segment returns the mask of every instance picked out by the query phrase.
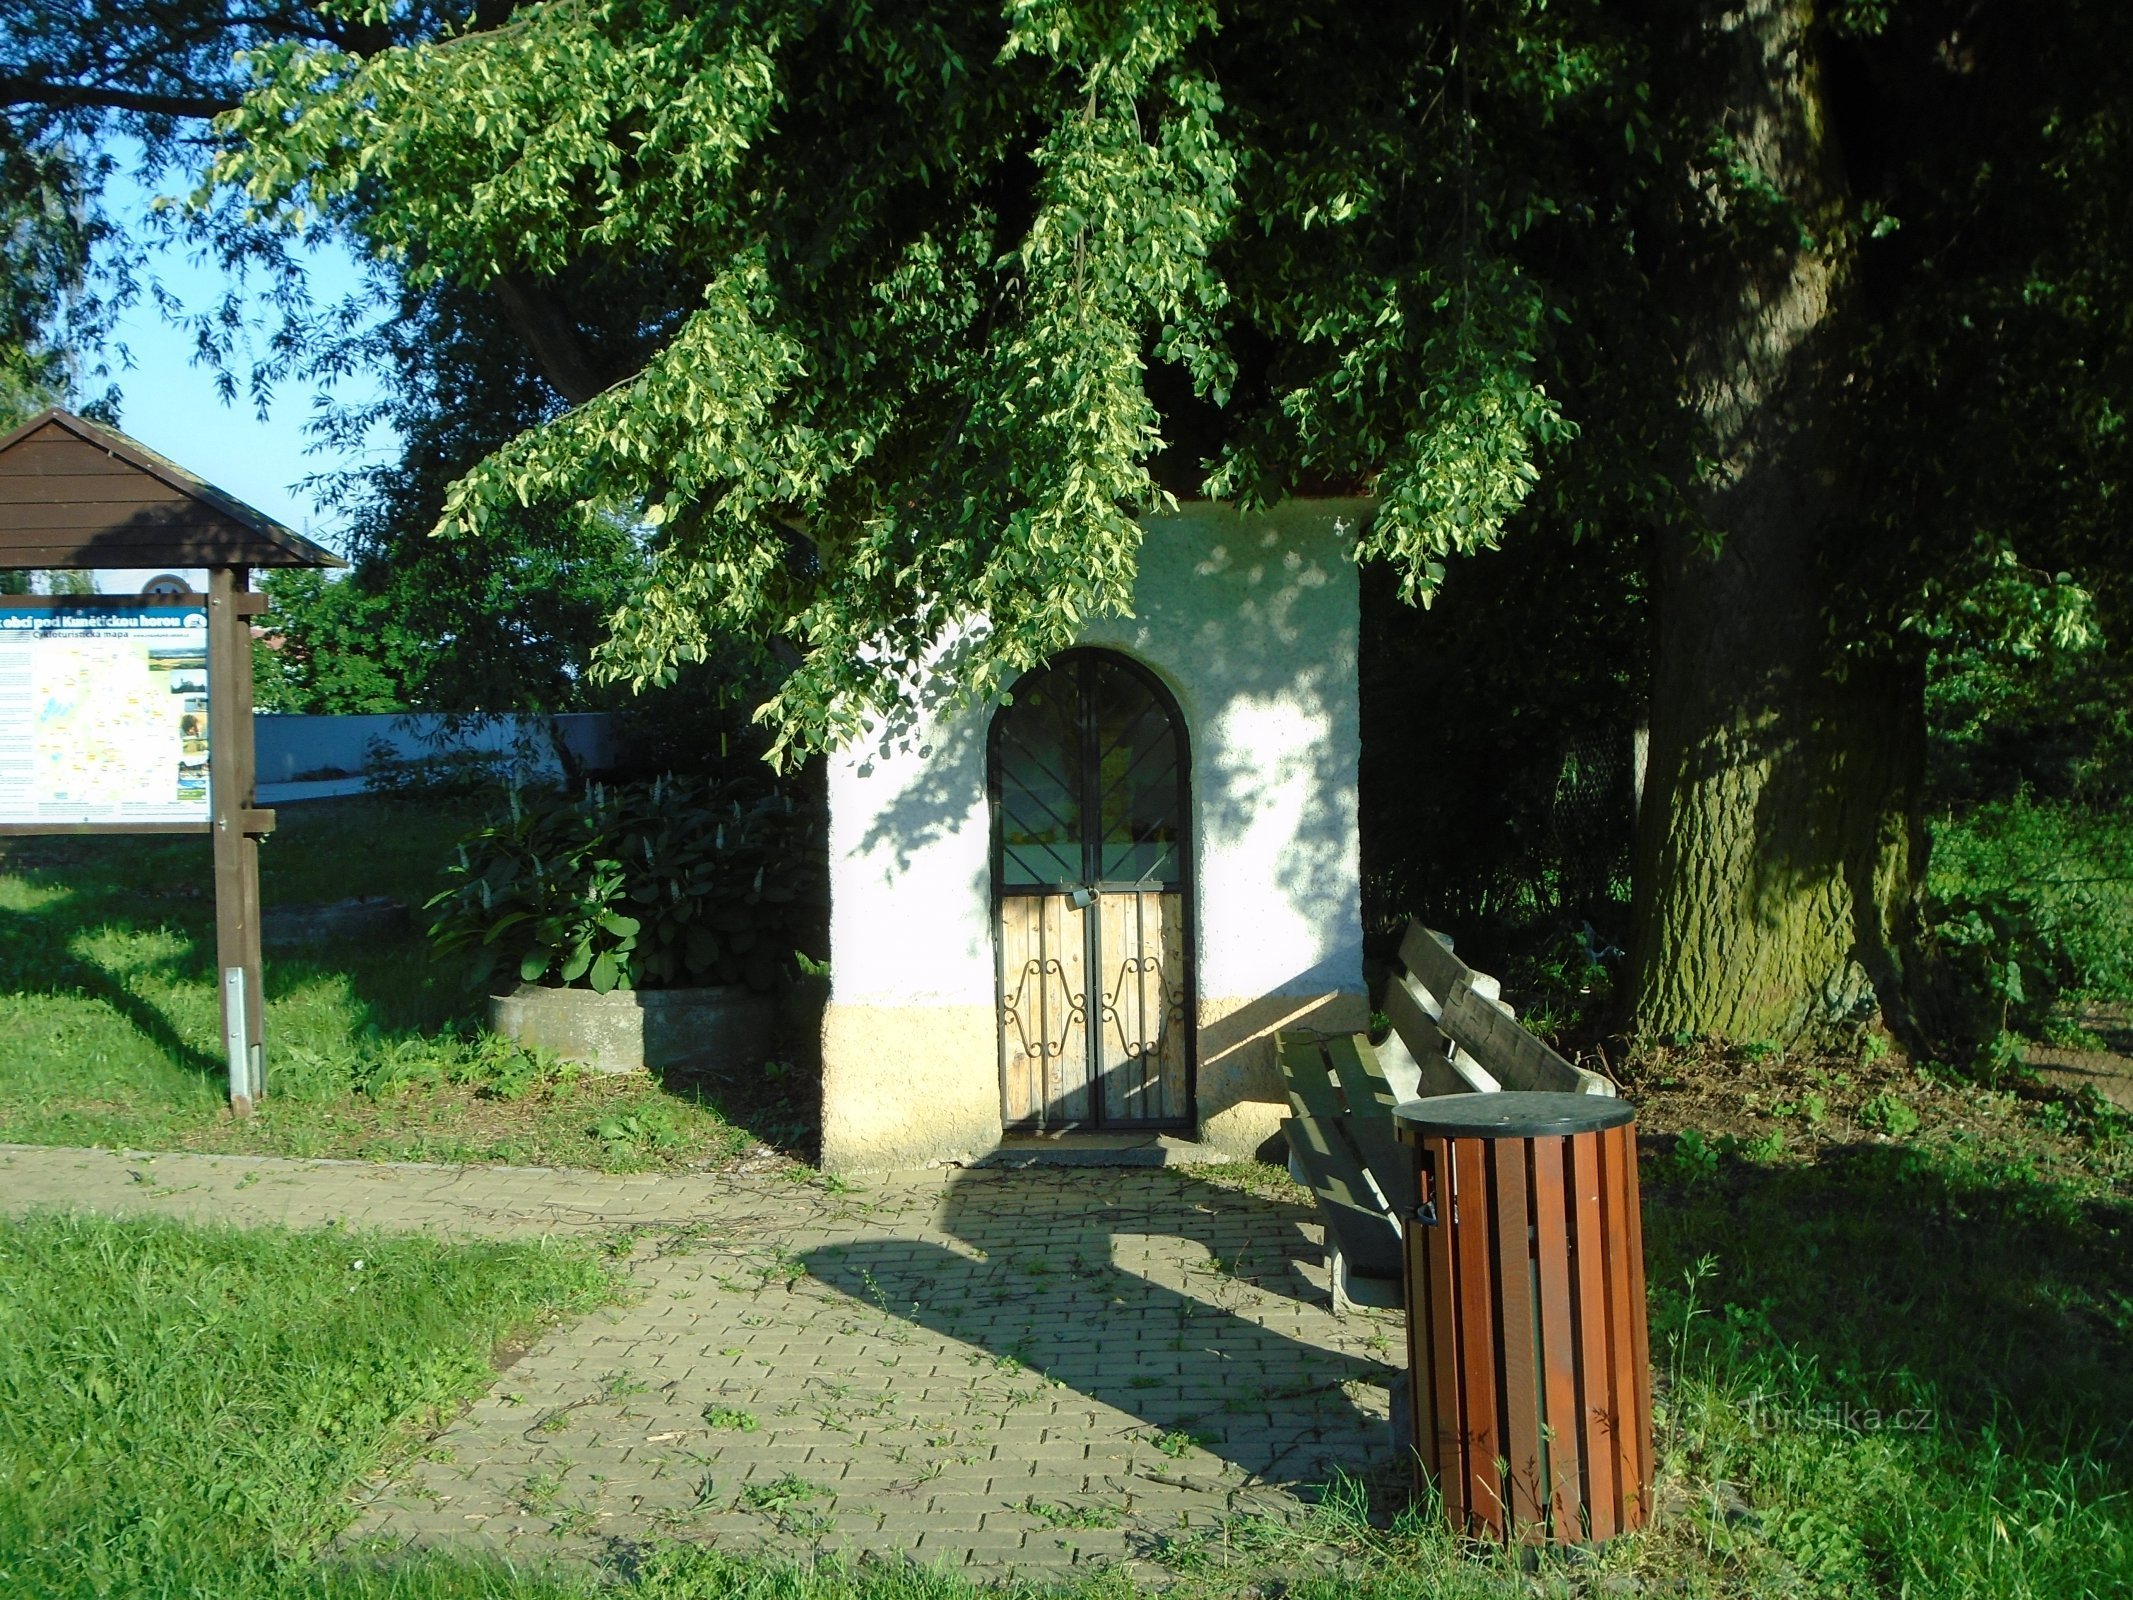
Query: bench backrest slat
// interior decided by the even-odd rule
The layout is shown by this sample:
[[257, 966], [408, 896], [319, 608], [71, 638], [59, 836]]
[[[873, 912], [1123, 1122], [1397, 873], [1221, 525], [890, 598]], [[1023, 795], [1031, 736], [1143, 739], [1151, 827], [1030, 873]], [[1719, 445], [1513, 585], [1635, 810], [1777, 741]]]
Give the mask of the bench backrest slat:
[[1420, 984], [1408, 974], [1394, 973], [1388, 983], [1383, 1007], [1396, 1035], [1419, 1068], [1418, 1097], [1469, 1091], [1493, 1092], [1499, 1085], [1471, 1056], [1455, 1059], [1450, 1043], [1426, 1008]]
[[1446, 1032], [1483, 1063], [1504, 1089], [1533, 1091], [1582, 1092], [1577, 1070], [1503, 1010], [1462, 985], [1448, 999], [1442, 1021]]

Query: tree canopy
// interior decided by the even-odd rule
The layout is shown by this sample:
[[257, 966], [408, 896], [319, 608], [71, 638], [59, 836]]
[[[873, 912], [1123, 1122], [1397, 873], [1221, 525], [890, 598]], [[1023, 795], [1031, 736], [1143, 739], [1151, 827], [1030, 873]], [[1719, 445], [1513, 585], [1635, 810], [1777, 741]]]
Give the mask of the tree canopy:
[[[504, 25], [368, 55], [287, 42], [250, 58], [257, 79], [216, 175], [292, 226], [326, 214], [424, 282], [563, 288], [629, 267], [678, 293], [639, 306], [641, 367], [507, 444], [454, 487], [440, 528], [468, 535], [526, 505], [627, 522], [651, 533], [653, 576], [619, 616], [607, 667], [642, 682], [736, 634], [792, 650], [796, 665], [767, 710], [788, 749], [836, 743], [897, 702], [907, 670], [953, 626], [981, 617], [960, 658], [962, 689], [980, 696], [1129, 603], [1140, 513], [1164, 499], [1154, 464], [1197, 407], [1228, 413], [1206, 461], [1187, 461], [1186, 487], [1251, 499], [1310, 483], [1371, 484], [1381, 503], [1361, 553], [1393, 557], [1427, 596], [1451, 554], [1495, 541], [1570, 428], [1542, 378], [1552, 299], [1515, 250], [1549, 225], [1609, 227], [1532, 147], [1551, 122], [1583, 115], [1636, 127], [1585, 8], [1519, 5], [1515, 20], [1462, 43], [1489, 63], [1459, 75], [1456, 7], [1393, 18], [1372, 8], [1220, 8], [1207, 4], [873, 7], [752, 2], [710, 7], [629, 3], [522, 6]], [[1471, 114], [1476, 93], [1502, 103], [1495, 124]]]
[[[1004, 0], [999, 8], [832, 0], [592, 0], [488, 7], [130, 8], [87, 0], [83, 48], [25, 44], [0, 81], [18, 151], [79, 160], [50, 130], [110, 118], [171, 150], [190, 111], [236, 97], [227, 48], [243, 46], [244, 99], [219, 118], [203, 214], [245, 251], [322, 226], [357, 240], [396, 299], [387, 327], [310, 358], [383, 362], [411, 449], [356, 492], [375, 535], [431, 588], [508, 610], [549, 588], [623, 592], [601, 668], [640, 685], [743, 640], [782, 664], [763, 714], [786, 761], [897, 712], [916, 666], [957, 629], [960, 691], [983, 696], [1129, 602], [1142, 514], [1179, 492], [1240, 499], [1366, 488], [1379, 504], [1356, 549], [1425, 604], [1465, 555], [1518, 535], [1649, 618], [1654, 767], [1638, 864], [1647, 1022], [1779, 1031], [1906, 983], [1899, 947], [1917, 940], [1922, 680], [1933, 651], [2061, 652], [2132, 621], [2121, 527], [2127, 444], [2128, 12], [2103, 0], [1764, 0], [1434, 0], [1404, 8], [1243, 0]], [[176, 77], [136, 59], [134, 26], [164, 28]]]

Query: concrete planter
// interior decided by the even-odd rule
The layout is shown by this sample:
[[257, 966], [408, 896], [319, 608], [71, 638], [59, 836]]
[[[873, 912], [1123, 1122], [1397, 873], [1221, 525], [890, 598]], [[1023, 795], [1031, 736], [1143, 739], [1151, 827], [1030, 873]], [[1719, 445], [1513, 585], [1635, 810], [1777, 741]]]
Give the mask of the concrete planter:
[[491, 997], [490, 1022], [495, 1032], [603, 1072], [716, 1068], [748, 1068], [760, 1065], [769, 1055], [776, 1013], [775, 998], [738, 987], [724, 987], [599, 993], [589, 990], [522, 985], [511, 994]]

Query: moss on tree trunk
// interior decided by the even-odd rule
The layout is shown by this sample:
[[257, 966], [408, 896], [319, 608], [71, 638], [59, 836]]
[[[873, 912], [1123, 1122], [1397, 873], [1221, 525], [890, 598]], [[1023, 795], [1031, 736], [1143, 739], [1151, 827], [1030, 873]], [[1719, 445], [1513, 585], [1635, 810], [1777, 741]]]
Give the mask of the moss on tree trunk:
[[1812, 5], [1799, 0], [1700, 7], [1703, 78], [1727, 163], [1761, 181], [1715, 178], [1710, 248], [1681, 265], [1693, 332], [1684, 363], [1690, 404], [1701, 429], [1699, 503], [1711, 537], [1679, 529], [1654, 540], [1652, 593], [1655, 636], [1650, 740], [1638, 839], [1631, 995], [1636, 1024], [1645, 1031], [1788, 1041], [1897, 1000], [1922, 849], [1916, 820], [1923, 740], [1922, 676], [1900, 655], [1841, 656], [1829, 620], [1831, 591], [1857, 528], [1853, 473], [1834, 418], [1850, 368], [1853, 284], [1841, 177], [1812, 50]]

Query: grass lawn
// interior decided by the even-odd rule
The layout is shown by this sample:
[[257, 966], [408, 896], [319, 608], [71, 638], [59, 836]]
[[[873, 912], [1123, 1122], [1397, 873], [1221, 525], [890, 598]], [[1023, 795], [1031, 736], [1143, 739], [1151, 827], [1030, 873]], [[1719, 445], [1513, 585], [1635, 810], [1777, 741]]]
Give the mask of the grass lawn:
[[488, 1383], [496, 1350], [549, 1318], [602, 1304], [611, 1282], [589, 1248], [547, 1244], [445, 1245], [414, 1236], [220, 1229], [50, 1216], [0, 1222], [0, 1592], [13, 1596], [251, 1596], [303, 1592], [317, 1551], [350, 1520], [349, 1489]]
[[1743, 1593], [1974, 1597], [2100, 1597], [2133, 1592], [2133, 1221], [2124, 1118], [2083, 1131], [2021, 1113], [1941, 1124], [1931, 1095], [1918, 1094], [1919, 1125], [1896, 1137], [1859, 1128], [1852, 1138], [1753, 1156], [1729, 1139], [1681, 1140], [1646, 1163], [1646, 1213], [1655, 1359], [1668, 1383], [1663, 1422], [1672, 1531], [1658, 1542], [1690, 1543]]
[[228, 1115], [214, 974], [210, 844], [202, 837], [21, 838], [0, 844], [0, 1141], [444, 1161], [505, 1161], [628, 1169], [721, 1163], [758, 1144], [800, 1148], [813, 1125], [793, 1080], [667, 1084], [558, 1070], [478, 1031], [484, 1002], [457, 959], [438, 959], [421, 933], [421, 908], [456, 840], [480, 818], [480, 802], [409, 803], [362, 798], [288, 806], [261, 851], [263, 900], [271, 907], [383, 894], [409, 905], [416, 921], [404, 934], [354, 943], [267, 950], [268, 1102], [246, 1123]]
[[[1655, 1526], [1591, 1556], [1546, 1558], [1536, 1569], [1461, 1542], [1397, 1496], [1398, 1478], [1335, 1490], [1300, 1529], [1244, 1519], [1154, 1550], [1178, 1599], [1403, 1600], [1622, 1595], [2093, 1600], [2133, 1593], [2133, 1268], [2127, 1124], [2100, 1111], [2078, 1126], [1999, 1092], [1911, 1088], [1916, 1121], [1899, 1134], [1869, 1131], [1899, 1077], [1771, 1060], [1699, 1063], [1738, 1074], [1740, 1093], [1798, 1123], [1793, 1074], [1817, 1074], [1827, 1097], [1809, 1132], [1775, 1143], [1688, 1125], [1687, 1063], [1659, 1058], [1644, 1078], [1647, 1237], [1661, 1470]], [[714, 1600], [971, 1600], [966, 1580], [887, 1565], [752, 1561], [681, 1543], [614, 1550], [595, 1570], [510, 1571], [463, 1553], [331, 1552], [353, 1488], [486, 1380], [489, 1351], [525, 1323], [597, 1303], [606, 1281], [588, 1252], [549, 1247], [449, 1246], [413, 1239], [38, 1218], [0, 1225], [0, 1594], [540, 1600]], [[1077, 1600], [1130, 1594], [1119, 1574], [1094, 1574], [1061, 1592]], [[1265, 1193], [1287, 1185], [1278, 1168], [1245, 1168], [1225, 1180]]]

